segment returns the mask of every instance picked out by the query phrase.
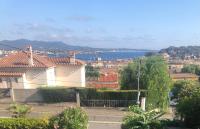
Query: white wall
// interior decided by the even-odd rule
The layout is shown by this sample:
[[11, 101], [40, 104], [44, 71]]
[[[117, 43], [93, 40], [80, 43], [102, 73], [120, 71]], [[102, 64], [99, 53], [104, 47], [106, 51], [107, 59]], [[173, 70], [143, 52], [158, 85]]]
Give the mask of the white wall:
[[47, 80], [47, 72], [46, 68], [32, 68], [34, 69], [30, 69], [25, 73], [26, 75], [26, 79], [27, 85], [26, 89], [32, 89], [40, 87], [43, 87], [48, 85]]
[[46, 70], [47, 76], [47, 85], [50, 86], [55, 86], [56, 85], [55, 78], [55, 68], [53, 67], [51, 68], [50, 68]]
[[84, 65], [78, 66], [80, 65], [57, 65], [56, 68], [56, 85], [58, 86], [75, 87], [85, 87], [85, 67]]

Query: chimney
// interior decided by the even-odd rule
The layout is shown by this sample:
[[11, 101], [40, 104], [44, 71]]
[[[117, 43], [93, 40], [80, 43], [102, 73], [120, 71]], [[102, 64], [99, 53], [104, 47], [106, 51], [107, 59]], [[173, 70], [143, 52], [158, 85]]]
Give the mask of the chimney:
[[70, 64], [75, 64], [76, 59], [75, 56], [75, 52], [71, 52], [70, 55]]
[[29, 53], [28, 57], [29, 59], [28, 62], [29, 60], [29, 65], [32, 66], [34, 65], [33, 59], [32, 48], [31, 44], [28, 48], [28, 55]]

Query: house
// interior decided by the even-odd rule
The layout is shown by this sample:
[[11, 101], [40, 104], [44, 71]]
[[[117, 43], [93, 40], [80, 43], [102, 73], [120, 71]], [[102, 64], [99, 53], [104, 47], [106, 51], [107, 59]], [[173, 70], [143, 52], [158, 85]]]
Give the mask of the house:
[[29, 51], [20, 51], [16, 53], [9, 54], [8, 56], [4, 57], [0, 60], [0, 88], [9, 88], [28, 89], [32, 89], [40, 87], [53, 87], [57, 86], [74, 87], [85, 87], [85, 63], [81, 61], [74, 58], [69, 57], [63, 58], [50, 58], [32, 53], [32, 47], [30, 46], [28, 50]]
[[181, 63], [175, 62], [177, 63], [169, 63], [169, 71], [172, 73], [180, 73], [182, 69], [184, 66], [184, 65], [185, 64]]
[[117, 89], [119, 88], [118, 75], [117, 73], [110, 73], [106, 74], [100, 74], [100, 77], [96, 80], [89, 82], [88, 83], [89, 87], [98, 88], [106, 88], [113, 89]]
[[170, 74], [170, 77], [173, 78], [171, 79], [175, 81], [182, 80], [187, 80], [198, 81], [199, 80], [199, 76], [195, 75], [197, 74], [187, 73], [178, 73], [174, 74]]

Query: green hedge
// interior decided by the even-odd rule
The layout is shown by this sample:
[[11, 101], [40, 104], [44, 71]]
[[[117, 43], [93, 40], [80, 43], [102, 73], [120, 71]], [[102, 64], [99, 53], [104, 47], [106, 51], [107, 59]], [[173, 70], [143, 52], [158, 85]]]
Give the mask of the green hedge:
[[47, 121], [42, 120], [38, 119], [33, 119], [17, 118], [0, 118], [0, 129], [49, 129], [48, 126], [49, 126]]
[[[81, 101], [82, 100], [136, 100], [137, 96], [137, 91], [131, 90], [132, 91], [126, 90], [99, 90], [92, 88], [67, 88], [59, 87], [61, 88], [56, 87], [58, 88], [42, 88], [38, 91], [40, 92], [42, 96], [44, 101], [48, 103], [63, 102], [75, 102], [76, 100], [76, 92], [79, 92]], [[141, 91], [141, 97], [145, 96], [146, 91]]]
[[[136, 100], [137, 98], [137, 96], [138, 92], [133, 90], [130, 91], [126, 90], [100, 90], [92, 89], [89, 89], [85, 90], [79, 90], [80, 96], [82, 100], [89, 100], [93, 99], [94, 101], [94, 99], [99, 100]], [[141, 91], [141, 97], [144, 97], [145, 95], [145, 91]]]
[[75, 92], [76, 94], [75, 89], [76, 88], [66, 88], [61, 87], [57, 88], [43, 88], [39, 89], [40, 94], [41, 94], [44, 101], [45, 102], [49, 103], [64, 102], [74, 102], [76, 101]]

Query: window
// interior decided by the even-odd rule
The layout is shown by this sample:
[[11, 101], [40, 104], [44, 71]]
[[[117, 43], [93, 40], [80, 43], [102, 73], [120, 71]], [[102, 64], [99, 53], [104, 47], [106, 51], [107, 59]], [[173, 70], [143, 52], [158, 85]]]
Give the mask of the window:
[[0, 83], [2, 83], [2, 78], [0, 78]]
[[18, 83], [18, 78], [15, 78], [15, 82]]

